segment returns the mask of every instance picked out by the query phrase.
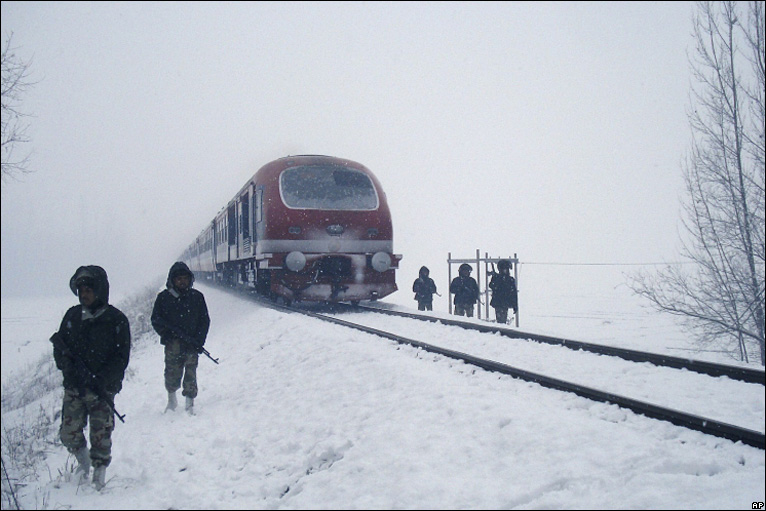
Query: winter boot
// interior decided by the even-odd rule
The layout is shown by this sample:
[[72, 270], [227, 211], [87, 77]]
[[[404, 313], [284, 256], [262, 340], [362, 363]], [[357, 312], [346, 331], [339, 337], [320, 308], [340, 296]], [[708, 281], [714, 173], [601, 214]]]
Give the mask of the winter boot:
[[167, 405], [165, 411], [169, 411], [168, 410], [172, 411], [176, 409], [177, 405], [177, 400], [175, 391], [173, 392], [168, 391], [168, 400]]
[[83, 445], [81, 448], [74, 453], [76, 460], [77, 458], [78, 466], [75, 471], [75, 476], [79, 478], [82, 481], [87, 481], [87, 480], [91, 466], [89, 451], [87, 445]]
[[186, 401], [185, 408], [187, 413], [191, 415], [194, 415], [193, 407], [194, 403], [194, 398], [186, 396]]
[[102, 466], [94, 467], [92, 482], [96, 490], [101, 490], [105, 485], [105, 474], [106, 466]]

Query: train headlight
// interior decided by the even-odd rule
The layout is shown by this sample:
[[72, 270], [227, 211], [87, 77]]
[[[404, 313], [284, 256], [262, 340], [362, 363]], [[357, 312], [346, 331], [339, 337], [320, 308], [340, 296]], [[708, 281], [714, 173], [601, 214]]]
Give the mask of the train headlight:
[[384, 252], [377, 252], [372, 256], [371, 260], [371, 264], [374, 270], [380, 272], [384, 272], [388, 270], [391, 266], [392, 261], [390, 255]]
[[288, 253], [285, 259], [285, 264], [289, 270], [294, 272], [298, 272], [304, 269], [306, 265], [306, 258], [304, 254], [298, 251], [295, 251]]

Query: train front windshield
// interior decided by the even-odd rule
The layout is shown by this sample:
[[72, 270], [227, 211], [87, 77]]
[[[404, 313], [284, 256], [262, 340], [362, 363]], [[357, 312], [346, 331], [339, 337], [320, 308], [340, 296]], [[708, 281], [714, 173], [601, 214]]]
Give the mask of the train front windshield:
[[280, 175], [280, 193], [285, 204], [290, 208], [303, 209], [348, 210], [375, 210], [378, 206], [378, 197], [372, 182], [368, 176], [360, 171], [339, 166], [325, 165], [312, 165], [288, 168]]

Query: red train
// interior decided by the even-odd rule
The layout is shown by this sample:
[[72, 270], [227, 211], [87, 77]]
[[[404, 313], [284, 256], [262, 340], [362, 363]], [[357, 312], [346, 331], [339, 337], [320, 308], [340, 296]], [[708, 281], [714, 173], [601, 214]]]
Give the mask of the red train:
[[357, 162], [328, 156], [302, 155], [281, 158], [264, 165], [238, 192], [184, 252], [181, 258], [195, 273], [231, 286], [248, 286], [267, 296], [292, 301], [356, 302], [381, 298], [396, 291], [395, 271], [402, 256], [393, 253], [393, 233], [390, 210], [380, 183], [370, 170]]

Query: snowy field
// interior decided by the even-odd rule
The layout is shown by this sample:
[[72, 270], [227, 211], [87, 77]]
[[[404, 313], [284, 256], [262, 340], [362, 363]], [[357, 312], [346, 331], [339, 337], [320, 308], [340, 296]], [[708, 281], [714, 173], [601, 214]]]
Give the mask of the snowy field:
[[[125, 384], [114, 404], [127, 419], [114, 430], [113, 460], [103, 492], [76, 485], [66, 474], [73, 461], [57, 439], [58, 418], [28, 447], [40, 455], [17, 495], [22, 508], [131, 509], [499, 509], [751, 509], [752, 502], [764, 502], [765, 451], [636, 415], [621, 408], [482, 371], [363, 333], [261, 307], [200, 283], [213, 319], [206, 346], [221, 365], [201, 357], [196, 417], [180, 412], [164, 414], [163, 351], [153, 334], [136, 340]], [[671, 319], [646, 310], [623, 284], [619, 268], [528, 267], [520, 275], [520, 330], [732, 364], [738, 363], [720, 352], [696, 353], [694, 344]], [[2, 373], [4, 404], [8, 386], [50, 357], [48, 338], [75, 297], [70, 294], [41, 300], [2, 300]], [[61, 392], [57, 390], [18, 410], [3, 410], [4, 466], [8, 429], [34, 420], [42, 409], [52, 416], [60, 407]], [[410, 280], [399, 277], [400, 291], [383, 301], [394, 308], [415, 308]], [[760, 397], [741, 417], [744, 423], [764, 415], [763, 387], [756, 387]], [[718, 396], [725, 379], [711, 378], [708, 396]], [[436, 300], [434, 315], [447, 314], [446, 296]], [[681, 386], [689, 374], [676, 371]], [[447, 282], [436, 282], [443, 295]], [[418, 338], [436, 345], [438, 339]]]

